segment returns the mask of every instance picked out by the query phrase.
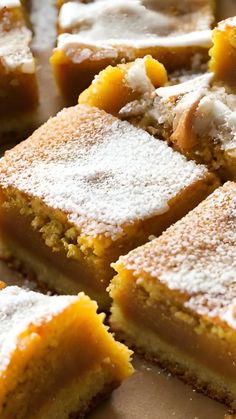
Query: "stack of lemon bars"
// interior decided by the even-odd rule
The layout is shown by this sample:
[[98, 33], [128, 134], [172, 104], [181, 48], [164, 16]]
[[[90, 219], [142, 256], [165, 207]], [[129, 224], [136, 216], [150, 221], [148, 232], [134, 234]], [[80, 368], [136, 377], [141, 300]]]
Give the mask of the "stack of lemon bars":
[[[176, 374], [196, 389], [227, 405], [232, 412], [236, 411], [236, 75], [236, 18], [230, 18], [218, 24], [213, 31], [215, 6], [213, 0], [157, 1], [136, 0], [128, 1], [95, 0], [90, 2], [76, 1], [58, 1], [58, 42], [50, 60], [59, 89], [71, 106], [64, 109], [38, 129], [27, 139], [5, 153], [0, 162], [0, 220], [1, 258], [36, 283], [43, 293], [0, 283], [0, 419], [61, 419], [83, 417], [93, 406], [133, 373], [131, 362], [132, 352], [125, 345]], [[10, 52], [4, 62], [10, 67], [2, 89], [12, 102], [7, 81], [10, 72], [16, 72], [15, 77], [27, 83], [27, 77], [34, 81], [34, 62], [29, 49], [18, 69]], [[4, 13], [19, 13], [15, 1], [2, 1]], [[14, 18], [14, 22], [25, 37], [30, 31]]]

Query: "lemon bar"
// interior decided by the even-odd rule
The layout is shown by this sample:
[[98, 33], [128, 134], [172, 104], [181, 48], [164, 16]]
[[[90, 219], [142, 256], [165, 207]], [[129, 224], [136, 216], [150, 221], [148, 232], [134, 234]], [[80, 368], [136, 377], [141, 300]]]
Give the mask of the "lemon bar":
[[51, 418], [66, 419], [70, 417], [84, 417], [97, 398], [106, 396], [126, 378], [132, 374], [132, 367], [130, 363], [131, 352], [123, 345], [115, 341], [103, 323], [104, 315], [96, 313], [97, 304], [82, 293], [77, 296], [50, 296], [22, 289], [12, 285], [0, 291], [0, 413], [1, 419], [47, 419]]
[[178, 153], [173, 151], [165, 142], [157, 140], [147, 133], [98, 109], [87, 106], [78, 105], [63, 110], [39, 129], [27, 140], [6, 153], [0, 164], [0, 233], [3, 243], [4, 250], [2, 257], [15, 259], [22, 263], [22, 269], [34, 275], [39, 282], [47, 281], [47, 286], [59, 293], [74, 294], [81, 290], [98, 301], [101, 308], [107, 308], [110, 301], [106, 289], [114, 273], [110, 266], [121, 255], [147, 241], [150, 235], [158, 235], [172, 223], [187, 213], [218, 186], [218, 179], [203, 166], [188, 161]]
[[236, 410], [236, 285], [235, 281], [236, 259], [236, 235], [235, 231], [236, 201], [236, 184], [228, 181], [223, 187], [219, 188], [196, 208], [164, 232], [160, 237], [120, 258], [118, 262], [113, 265], [117, 273], [110, 285], [110, 293], [113, 300], [111, 320], [112, 329], [127, 342], [149, 358], [158, 362], [196, 388]]
[[14, 133], [19, 136], [25, 132], [29, 131], [32, 125], [32, 116], [38, 103], [38, 91], [36, 77], [36, 67], [34, 58], [30, 49], [30, 44], [32, 37], [32, 33], [28, 26], [24, 8], [19, 0], [0, 0], [0, 141], [3, 142], [9, 133]]
[[149, 54], [158, 59], [171, 70], [191, 66], [196, 60], [196, 56], [201, 63], [203, 57], [207, 60], [208, 49], [211, 45], [211, 26], [214, 20], [213, 16], [214, 2], [210, 0], [200, 0], [179, 2], [175, 0], [157, 2], [145, 0], [134, 0], [130, 1], [120, 0], [115, 1], [101, 0], [86, 3], [82, 2], [66, 2], [60, 9], [58, 21], [58, 29], [59, 33], [57, 46], [51, 58], [51, 62], [59, 89], [69, 102], [76, 103], [78, 94], [90, 84], [96, 74], [109, 65], [114, 65], [124, 62], [129, 62]]

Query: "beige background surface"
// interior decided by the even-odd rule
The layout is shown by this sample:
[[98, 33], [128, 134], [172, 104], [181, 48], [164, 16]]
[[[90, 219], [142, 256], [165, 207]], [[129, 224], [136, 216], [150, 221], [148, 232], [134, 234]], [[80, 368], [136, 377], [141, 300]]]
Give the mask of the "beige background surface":
[[[223, 419], [226, 412], [226, 408], [219, 404], [198, 393], [191, 388], [169, 374], [164, 372], [157, 367], [135, 356], [134, 363], [136, 370], [134, 375], [117, 389], [110, 398], [89, 415], [89, 419], [211, 419]], [[32, 18], [35, 28], [34, 49], [38, 59], [38, 70], [40, 82], [41, 96], [41, 105], [39, 111], [39, 123], [43, 122], [63, 107], [63, 103], [56, 93], [56, 92], [48, 60], [49, 56], [55, 41], [54, 21], [55, 23], [56, 12], [53, 6], [54, 0], [32, 0]], [[218, 1], [217, 10], [218, 18], [221, 19], [236, 14], [236, 0], [223, 0]], [[13, 274], [4, 264], [0, 263], [0, 267], [1, 279], [9, 283], [23, 282], [20, 276]]]

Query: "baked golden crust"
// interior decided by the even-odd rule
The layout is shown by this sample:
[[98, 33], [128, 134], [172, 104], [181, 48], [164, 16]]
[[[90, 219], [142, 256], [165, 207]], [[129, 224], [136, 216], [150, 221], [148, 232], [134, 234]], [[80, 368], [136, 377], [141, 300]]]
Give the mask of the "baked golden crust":
[[[147, 360], [156, 363], [169, 372], [191, 386], [196, 390], [215, 400], [222, 403], [230, 408], [230, 411], [235, 410], [234, 397], [229, 391], [225, 391], [225, 387], [217, 383], [217, 376], [213, 373], [211, 382], [209, 382], [209, 370], [207, 371], [195, 364], [192, 358], [187, 356], [185, 352], [178, 352], [178, 349], [161, 339], [158, 339], [158, 335], [150, 334], [147, 326], [146, 333], [140, 333], [141, 322], [138, 324], [130, 321], [127, 317], [123, 318], [121, 323], [121, 317], [119, 317], [119, 324], [117, 321], [117, 312], [115, 312], [116, 317], [113, 315], [111, 319], [111, 326], [116, 333], [116, 337], [121, 341], [125, 342], [128, 346]], [[181, 327], [186, 327], [183, 323]], [[140, 339], [137, 338], [140, 334]]]

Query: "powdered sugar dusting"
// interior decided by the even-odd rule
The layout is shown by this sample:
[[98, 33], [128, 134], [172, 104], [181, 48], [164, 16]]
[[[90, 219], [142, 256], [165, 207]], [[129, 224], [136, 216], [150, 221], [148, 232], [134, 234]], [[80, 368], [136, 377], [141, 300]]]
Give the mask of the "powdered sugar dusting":
[[235, 227], [236, 219], [236, 183], [229, 182], [216, 191], [188, 215], [167, 230], [160, 238], [156, 239], [142, 247], [131, 252], [126, 256], [121, 258], [121, 262], [134, 271], [136, 277], [143, 277], [144, 272], [148, 273], [162, 283], [175, 292], [175, 298], [180, 298], [188, 309], [196, 310], [199, 314], [213, 318], [218, 318], [227, 323], [232, 327], [236, 328], [236, 304], [236, 231]]
[[173, 151], [165, 142], [157, 140], [144, 131], [94, 108], [83, 106], [76, 107], [64, 110], [42, 127], [27, 141], [7, 153], [1, 163], [0, 169], [1, 173], [0, 182], [3, 187], [11, 185], [33, 197], [40, 197], [49, 206], [67, 213], [68, 220], [76, 226], [82, 234], [96, 235], [103, 234], [110, 236], [114, 239], [121, 234], [125, 225], [131, 224], [136, 220], [146, 219], [166, 212], [169, 208], [169, 201], [186, 188], [190, 186], [195, 182], [206, 177], [208, 173], [206, 168], [186, 159], [178, 153]]
[[32, 38], [32, 34], [30, 30], [25, 27], [14, 29], [13, 30], [1, 33], [0, 40], [0, 60], [3, 65], [8, 69], [14, 70], [20, 68], [23, 73], [34, 73], [36, 68], [35, 64], [34, 59], [30, 50], [30, 43]]
[[34, 325], [39, 326], [49, 321], [55, 316], [63, 312], [68, 306], [77, 301], [79, 297], [71, 296], [51, 296], [45, 295], [31, 291], [27, 291], [16, 286], [11, 286], [0, 291], [0, 365], [0, 374], [3, 374], [6, 370], [11, 360], [11, 356], [20, 344], [20, 340], [21, 334]]

